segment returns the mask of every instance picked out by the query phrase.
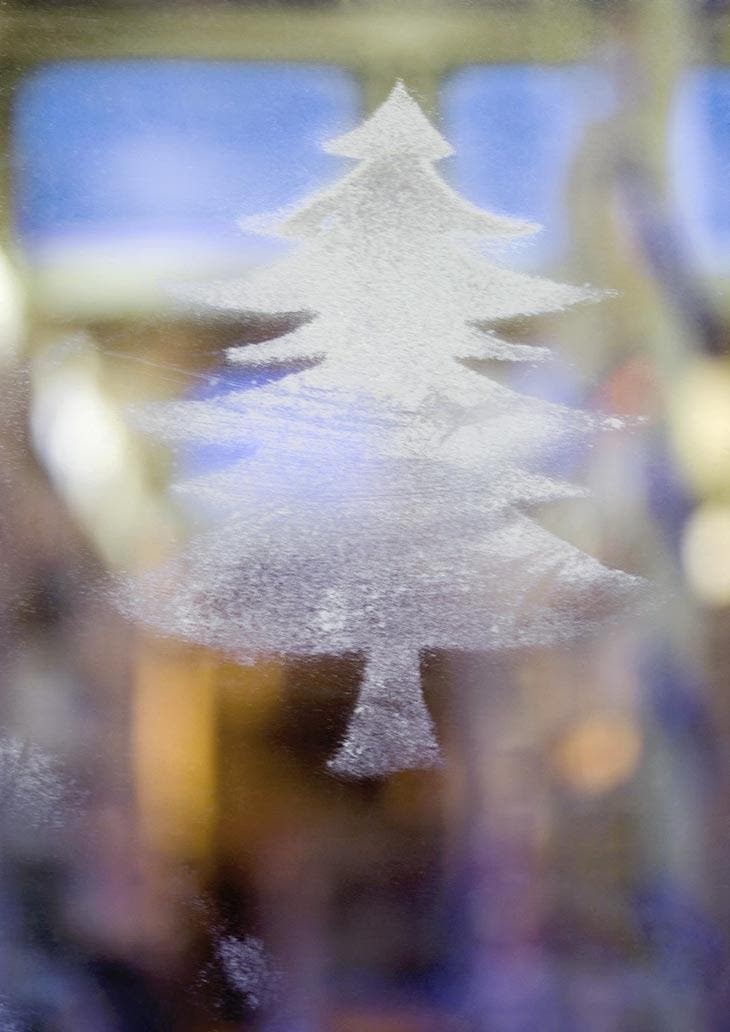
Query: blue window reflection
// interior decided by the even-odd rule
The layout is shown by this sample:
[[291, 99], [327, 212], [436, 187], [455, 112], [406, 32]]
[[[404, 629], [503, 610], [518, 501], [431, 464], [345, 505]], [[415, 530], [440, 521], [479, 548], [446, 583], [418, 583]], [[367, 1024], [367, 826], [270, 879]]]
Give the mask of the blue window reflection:
[[351, 126], [359, 114], [359, 91], [352, 76], [335, 67], [262, 63], [246, 64], [161, 60], [59, 63], [45, 67], [28, 78], [20, 88], [15, 114], [16, 227], [23, 244], [31, 251], [56, 242], [122, 241], [125, 237], [211, 249], [261, 246], [255, 237], [242, 235], [236, 223], [239, 217], [278, 208], [341, 174], [342, 163], [319, 150], [320, 141]]
[[[457, 151], [450, 170], [455, 186], [475, 203], [504, 213], [531, 218], [546, 227], [525, 256], [534, 265], [556, 259], [566, 242], [571, 166], [586, 128], [610, 115], [615, 102], [608, 72], [582, 65], [555, 67], [528, 65], [472, 66], [459, 72], [445, 83], [443, 94], [444, 123]], [[730, 170], [730, 70], [726, 68], [696, 68], [684, 73], [675, 96], [668, 159], [673, 187], [673, 202], [683, 239], [704, 271], [722, 275], [730, 266], [730, 195], [726, 189]]]
[[545, 227], [530, 249], [528, 258], [536, 262], [554, 257], [565, 241], [567, 232], [566, 199], [570, 166], [584, 131], [591, 122], [606, 117], [612, 109], [612, 92], [609, 77], [600, 71], [586, 66], [495, 65], [464, 68], [445, 83], [443, 95], [444, 126], [457, 151], [450, 171], [455, 187], [478, 205], [510, 215], [530, 218]]
[[694, 257], [707, 272], [725, 273], [730, 266], [730, 194], [727, 188], [730, 175], [730, 70], [726, 68], [696, 68], [686, 73], [678, 90], [671, 146], [674, 191], [683, 237], [692, 249]]

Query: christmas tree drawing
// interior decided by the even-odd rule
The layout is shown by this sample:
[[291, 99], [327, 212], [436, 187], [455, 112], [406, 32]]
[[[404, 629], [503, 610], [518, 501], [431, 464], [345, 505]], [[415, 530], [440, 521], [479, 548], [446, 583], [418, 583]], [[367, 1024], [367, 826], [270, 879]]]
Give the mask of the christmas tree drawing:
[[358, 653], [366, 660], [359, 700], [330, 769], [345, 776], [371, 776], [439, 763], [439, 751], [420, 685], [419, 658], [425, 650], [489, 650], [561, 642], [589, 633], [622, 612], [637, 593], [637, 578], [612, 570], [544, 529], [531, 514], [537, 505], [583, 493], [538, 472], [545, 452], [566, 440], [586, 442], [620, 422], [522, 395], [469, 368], [464, 359], [540, 362], [546, 349], [501, 341], [496, 328], [505, 320], [551, 312], [597, 297], [592, 291], [509, 270], [492, 259], [484, 246], [534, 232], [535, 226], [480, 210], [460, 197], [437, 175], [435, 164], [452, 150], [399, 82], [383, 105], [358, 128], [326, 144], [326, 151], [358, 162], [342, 180], [290, 211], [258, 222], [259, 231], [297, 241], [287, 256], [245, 280], [213, 284], [198, 294], [208, 305], [249, 314], [303, 313], [309, 320], [282, 337], [229, 350], [230, 362], [253, 368], [299, 363], [288, 375], [253, 389], [235, 389], [209, 400], [181, 400], [148, 408], [141, 417], [145, 429], [167, 440], [243, 444], [249, 450], [229, 468], [177, 485], [207, 515], [179, 558], [144, 574], [126, 594], [126, 610], [163, 633], [198, 642], [246, 662], [263, 655], [300, 656]]

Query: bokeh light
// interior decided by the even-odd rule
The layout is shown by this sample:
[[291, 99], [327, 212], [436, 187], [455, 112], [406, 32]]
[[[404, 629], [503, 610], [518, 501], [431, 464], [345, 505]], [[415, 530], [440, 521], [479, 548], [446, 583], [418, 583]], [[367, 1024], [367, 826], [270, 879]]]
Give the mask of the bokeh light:
[[730, 492], [730, 362], [726, 359], [702, 358], [689, 362], [674, 385], [669, 406], [670, 428], [673, 444], [680, 468], [690, 486], [702, 496]]
[[730, 505], [706, 504], [696, 510], [685, 526], [682, 543], [682, 561], [689, 585], [702, 603], [714, 607], [730, 606]]
[[627, 781], [634, 774], [640, 758], [642, 746], [642, 737], [637, 724], [627, 716], [620, 714], [593, 714], [572, 725], [560, 738], [551, 753], [551, 762], [554, 774], [564, 785], [573, 791], [591, 796], [608, 792]]

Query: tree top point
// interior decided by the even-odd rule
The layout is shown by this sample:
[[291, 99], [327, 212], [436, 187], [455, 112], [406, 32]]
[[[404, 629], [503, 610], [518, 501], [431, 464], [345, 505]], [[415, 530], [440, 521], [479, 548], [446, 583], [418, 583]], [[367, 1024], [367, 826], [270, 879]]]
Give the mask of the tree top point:
[[434, 162], [453, 154], [453, 149], [427, 118], [419, 104], [412, 97], [401, 80], [398, 80], [385, 101], [360, 125], [353, 130], [328, 142], [323, 146], [326, 152], [340, 156], [361, 159], [371, 159], [393, 153], [408, 153]]

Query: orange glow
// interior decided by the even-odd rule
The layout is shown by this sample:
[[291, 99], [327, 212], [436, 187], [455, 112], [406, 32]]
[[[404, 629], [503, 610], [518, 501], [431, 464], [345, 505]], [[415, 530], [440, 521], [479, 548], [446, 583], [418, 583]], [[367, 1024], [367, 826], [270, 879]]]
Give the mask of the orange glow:
[[628, 780], [635, 772], [641, 754], [642, 744], [640, 731], [634, 722], [627, 717], [617, 714], [590, 715], [571, 727], [560, 739], [553, 751], [551, 761], [556, 776], [575, 792], [591, 795], [598, 795], [609, 791]]
[[132, 723], [133, 758], [140, 818], [140, 832], [148, 847], [163, 854], [187, 857], [205, 856], [209, 851], [215, 808], [215, 714], [214, 665], [210, 659], [185, 650], [149, 646], [142, 649], [138, 662]]

